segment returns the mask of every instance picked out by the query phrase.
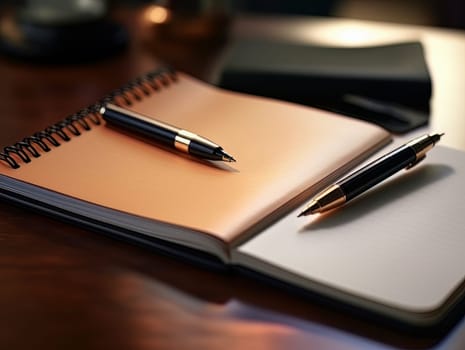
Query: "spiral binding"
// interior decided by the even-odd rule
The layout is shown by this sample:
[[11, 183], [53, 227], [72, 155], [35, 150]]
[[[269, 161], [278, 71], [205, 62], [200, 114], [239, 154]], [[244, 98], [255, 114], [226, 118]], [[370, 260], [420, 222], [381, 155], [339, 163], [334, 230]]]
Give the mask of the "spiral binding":
[[6, 163], [14, 169], [20, 168], [20, 162], [28, 163], [34, 158], [40, 157], [42, 151], [47, 153], [52, 149], [50, 146], [58, 147], [61, 143], [70, 141], [72, 137], [81, 135], [81, 131], [89, 131], [93, 126], [102, 125], [102, 117], [99, 112], [101, 107], [109, 103], [113, 103], [120, 106], [131, 106], [134, 102], [139, 101], [157, 91], [177, 81], [177, 76], [175, 70], [170, 67], [163, 67], [145, 74], [136, 78], [125, 85], [111, 92], [89, 107], [84, 108], [60, 121], [12, 145], [4, 147], [0, 155], [0, 160]]

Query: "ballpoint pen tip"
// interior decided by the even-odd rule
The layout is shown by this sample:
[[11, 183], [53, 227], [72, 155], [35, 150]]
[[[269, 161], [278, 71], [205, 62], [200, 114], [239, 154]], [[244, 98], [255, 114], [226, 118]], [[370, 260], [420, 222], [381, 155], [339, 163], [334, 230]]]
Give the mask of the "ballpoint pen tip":
[[222, 157], [223, 161], [232, 162], [236, 162], [236, 160], [230, 155], [224, 151], [222, 151]]
[[321, 206], [319, 202], [315, 200], [311, 200], [303, 210], [298, 215], [298, 217], [310, 215], [321, 212]]
[[433, 135], [431, 135], [433, 144], [434, 146], [441, 138], [441, 137], [445, 135], [445, 133], [437, 133]]

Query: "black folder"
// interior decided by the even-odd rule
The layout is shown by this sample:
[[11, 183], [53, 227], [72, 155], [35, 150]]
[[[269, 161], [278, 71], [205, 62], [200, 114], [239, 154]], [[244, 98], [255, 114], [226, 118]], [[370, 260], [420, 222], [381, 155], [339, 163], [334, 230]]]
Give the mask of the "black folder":
[[226, 89], [280, 99], [330, 110], [376, 123], [395, 133], [402, 133], [427, 123], [429, 115], [429, 106], [432, 90], [432, 85], [421, 43], [417, 42], [408, 42], [379, 46], [353, 47], [331, 47], [274, 41], [252, 40], [237, 40], [228, 48], [217, 84]]

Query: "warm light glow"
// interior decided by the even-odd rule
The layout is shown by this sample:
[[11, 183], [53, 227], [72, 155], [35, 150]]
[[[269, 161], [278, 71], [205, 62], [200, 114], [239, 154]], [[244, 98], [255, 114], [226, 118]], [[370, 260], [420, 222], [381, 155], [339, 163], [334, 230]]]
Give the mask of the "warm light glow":
[[335, 38], [339, 39], [342, 43], [349, 44], [361, 44], [365, 43], [370, 40], [373, 36], [370, 32], [365, 29], [359, 27], [353, 26], [354, 27], [347, 26], [349, 27], [343, 28], [338, 31], [333, 33]]
[[329, 25], [322, 24], [321, 25], [311, 30], [317, 31], [317, 33], [313, 32], [312, 34], [327, 42], [337, 45], [346, 46], [361, 45], [365, 45], [379, 38], [379, 35], [378, 35], [362, 25], [350, 24], [346, 23], [339, 25], [332, 23]]
[[347, 47], [377, 45], [388, 44], [394, 42], [413, 40], [418, 40], [419, 34], [415, 28], [403, 31], [391, 25], [385, 24], [372, 24], [369, 22], [365, 22], [353, 20], [321, 20], [315, 19], [304, 24], [296, 25], [295, 28], [291, 28], [292, 32], [292, 38], [315, 44]]
[[170, 17], [170, 11], [166, 7], [154, 5], [154, 6], [149, 7], [146, 11], [146, 16], [147, 20], [155, 24], [159, 24], [164, 23], [168, 21]]

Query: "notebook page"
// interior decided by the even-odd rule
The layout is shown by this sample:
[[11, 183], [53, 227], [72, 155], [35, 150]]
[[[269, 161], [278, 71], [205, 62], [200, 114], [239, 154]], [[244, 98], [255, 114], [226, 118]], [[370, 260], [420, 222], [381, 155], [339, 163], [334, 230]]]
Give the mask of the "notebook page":
[[238, 160], [234, 164], [207, 164], [160, 148], [139, 139], [104, 126], [96, 127], [17, 169], [1, 166], [0, 173], [63, 194], [104, 207], [160, 222], [192, 229], [195, 233], [184, 237], [187, 242], [196, 241], [197, 231], [207, 233], [223, 242], [231, 242], [250, 227], [328, 175], [339, 170], [356, 158], [372, 151], [389, 140], [389, 134], [379, 127], [330, 113], [301, 106], [223, 91], [179, 73], [179, 81], [132, 104], [130, 109], [199, 134], [218, 142]]
[[303, 207], [298, 209], [239, 248], [235, 260], [246, 261], [262, 271], [275, 274], [286, 280], [307, 288], [313, 288], [315, 283], [341, 291], [343, 295], [356, 296], [392, 307], [415, 312], [427, 312], [439, 307], [465, 278], [465, 217], [464, 213], [465, 199], [465, 187], [462, 182], [465, 177], [465, 153], [448, 148], [438, 146], [429, 153], [423, 164], [406, 172], [402, 171], [340, 209], [321, 216], [296, 217]]

